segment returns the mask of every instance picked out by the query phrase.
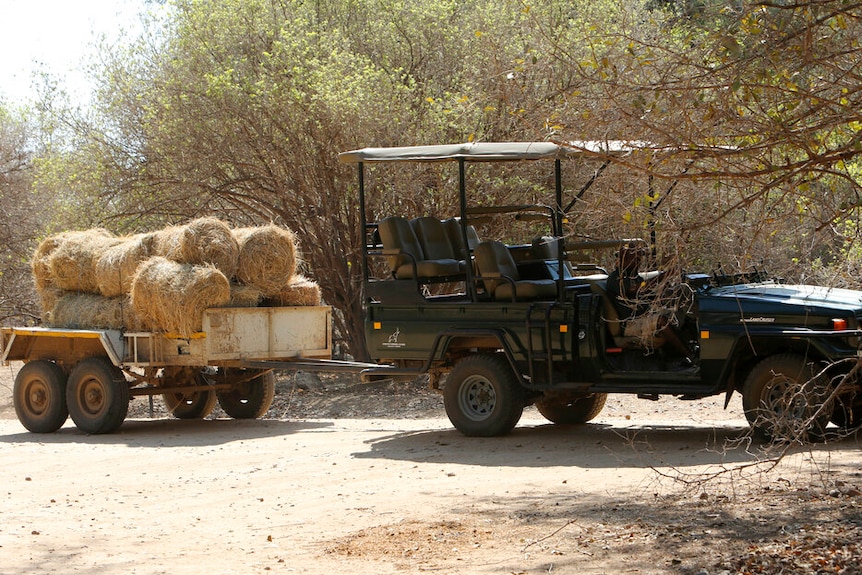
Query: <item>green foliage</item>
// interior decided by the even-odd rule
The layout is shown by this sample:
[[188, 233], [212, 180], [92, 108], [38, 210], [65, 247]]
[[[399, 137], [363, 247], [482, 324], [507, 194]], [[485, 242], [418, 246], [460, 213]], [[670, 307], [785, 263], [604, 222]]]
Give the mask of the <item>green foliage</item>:
[[[833, 261], [816, 247], [844, 235], [842, 220], [854, 220], [859, 207], [862, 110], [859, 69], [862, 9], [853, 2], [776, 3], [700, 0], [538, 0], [314, 0], [174, 0], [140, 39], [104, 51], [95, 69], [100, 85], [98, 101], [91, 110], [73, 110], [49, 97], [41, 110], [46, 138], [35, 165], [36, 188], [57, 199], [60, 225], [106, 224], [117, 232], [146, 229], [204, 214], [215, 214], [238, 225], [274, 221], [293, 228], [300, 237], [305, 271], [320, 283], [326, 300], [337, 309], [337, 328], [357, 357], [363, 357], [358, 252], [364, 230], [359, 229], [354, 172], [337, 163], [337, 153], [358, 147], [441, 143], [471, 140], [614, 139], [654, 143], [676, 152], [634, 154], [608, 170], [570, 213], [570, 236], [579, 239], [656, 235], [663, 254], [710, 268], [718, 261], [744, 268], [767, 257], [801, 278], [806, 260]], [[395, 213], [453, 215], [457, 174], [432, 165], [368, 172], [372, 218]], [[538, 201], [535, 173], [503, 174], [482, 168], [471, 174], [485, 202]], [[597, 167], [566, 165], [566, 194], [574, 194]], [[839, 258], [853, 255], [836, 248]]]

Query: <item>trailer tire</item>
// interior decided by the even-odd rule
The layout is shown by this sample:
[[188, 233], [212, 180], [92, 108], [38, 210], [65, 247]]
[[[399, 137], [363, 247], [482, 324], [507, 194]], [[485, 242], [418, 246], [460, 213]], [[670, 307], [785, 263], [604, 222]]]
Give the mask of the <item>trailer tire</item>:
[[595, 418], [604, 408], [607, 398], [607, 393], [594, 393], [589, 395], [577, 394], [568, 396], [544, 397], [537, 399], [535, 405], [540, 414], [553, 423], [563, 425], [583, 424]]
[[[179, 419], [202, 419], [211, 414], [217, 404], [217, 394], [212, 390], [196, 390], [187, 392], [179, 391], [162, 394], [163, 402], [171, 415]], [[194, 386], [206, 385], [207, 383], [201, 371], [195, 371], [193, 375], [188, 372], [185, 376], [171, 377], [161, 384], [165, 386], [181, 386], [185, 385]]]
[[26, 363], [17, 374], [13, 390], [14, 406], [19, 422], [29, 431], [35, 433], [51, 433], [57, 431], [65, 422], [68, 416], [66, 400], [66, 376], [62, 368], [52, 361], [44, 360], [37, 360]]
[[186, 393], [180, 392], [166, 393], [162, 395], [163, 400], [167, 409], [172, 416], [179, 419], [202, 419], [211, 414], [215, 407], [217, 402], [217, 397], [214, 391], [195, 391]]
[[66, 400], [70, 416], [77, 427], [82, 431], [89, 434], [100, 434], [113, 432], [122, 424], [128, 412], [130, 396], [128, 384], [121, 371], [104, 358], [96, 357], [83, 360], [72, 369], [66, 386]]
[[504, 358], [490, 355], [473, 355], [460, 360], [447, 377], [443, 390], [444, 404], [447, 415], [453, 426], [466, 436], [482, 436], [487, 437], [505, 435], [514, 428], [522, 415], [525, 402], [523, 390], [509, 364]]
[[822, 376], [818, 377], [814, 365], [803, 356], [789, 353], [771, 356], [763, 360], [752, 369], [743, 386], [742, 397], [744, 413], [753, 430], [764, 439], [775, 441], [818, 441], [823, 438], [832, 412], [831, 408], [822, 404], [830, 396], [828, 380]]
[[275, 392], [275, 376], [273, 372], [268, 371], [250, 380], [239, 384], [230, 390], [217, 392], [218, 401], [221, 407], [227, 415], [235, 419], [253, 419], [261, 417], [267, 412], [273, 401]]

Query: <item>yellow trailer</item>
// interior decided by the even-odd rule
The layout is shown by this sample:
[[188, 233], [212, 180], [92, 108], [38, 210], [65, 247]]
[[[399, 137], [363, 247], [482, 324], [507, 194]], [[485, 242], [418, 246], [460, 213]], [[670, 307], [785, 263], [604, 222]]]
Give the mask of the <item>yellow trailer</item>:
[[50, 433], [60, 428], [70, 416], [78, 428], [87, 433], [108, 433], [117, 429], [125, 419], [131, 397], [161, 395], [169, 411], [176, 417], [189, 419], [206, 417], [218, 403], [229, 416], [236, 418], [257, 418], [265, 413], [273, 401], [275, 380], [272, 369], [361, 369], [365, 365], [331, 361], [331, 308], [327, 306], [216, 308], [205, 310], [202, 330], [185, 338], [171, 333], [31, 327], [11, 327], [0, 330], [1, 362], [24, 361], [13, 386], [14, 404], [19, 421], [31, 432]]

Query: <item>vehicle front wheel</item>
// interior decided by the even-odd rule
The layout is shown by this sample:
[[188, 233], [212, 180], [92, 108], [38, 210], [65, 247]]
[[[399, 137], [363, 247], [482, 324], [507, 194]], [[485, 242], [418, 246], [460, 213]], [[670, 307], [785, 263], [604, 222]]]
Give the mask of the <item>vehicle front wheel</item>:
[[217, 392], [218, 401], [221, 407], [227, 415], [235, 419], [254, 419], [262, 416], [267, 412], [273, 401], [275, 392], [275, 376], [273, 372], [268, 371], [247, 381], [237, 384], [230, 390]]
[[596, 393], [587, 395], [579, 394], [545, 397], [539, 398], [535, 404], [540, 414], [553, 423], [563, 425], [582, 424], [594, 419], [601, 411], [605, 405], [607, 398], [607, 393]]
[[109, 433], [115, 431], [122, 423], [127, 415], [130, 397], [128, 384], [121, 371], [104, 358], [95, 357], [83, 360], [74, 367], [69, 377], [66, 390], [66, 400], [70, 416], [78, 428], [86, 433], [95, 434]]
[[13, 389], [13, 402], [18, 419], [27, 430], [34, 433], [51, 433], [57, 431], [66, 421], [68, 414], [65, 394], [66, 376], [62, 369], [52, 361], [38, 360], [25, 364], [17, 374]]
[[497, 436], [509, 433], [515, 426], [524, 411], [524, 392], [509, 364], [502, 357], [487, 355], [477, 355], [462, 359], [453, 369], [446, 379], [443, 391], [445, 409], [450, 422], [463, 434], [469, 436]]
[[767, 358], [757, 364], [746, 379], [742, 394], [743, 408], [747, 419], [754, 430], [765, 439], [780, 441], [805, 441], [822, 439], [833, 409], [823, 404], [829, 397], [828, 379], [818, 375], [815, 367], [802, 356], [794, 354], [782, 354]]

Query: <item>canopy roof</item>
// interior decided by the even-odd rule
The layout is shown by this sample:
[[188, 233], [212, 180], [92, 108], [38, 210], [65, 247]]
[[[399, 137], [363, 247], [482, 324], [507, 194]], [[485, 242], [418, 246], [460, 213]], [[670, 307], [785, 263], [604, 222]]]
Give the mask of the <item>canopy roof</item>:
[[650, 145], [641, 142], [605, 141], [572, 141], [564, 145], [548, 142], [478, 142], [458, 144], [379, 148], [365, 148], [341, 153], [338, 157], [344, 163], [410, 161], [419, 162], [430, 162], [463, 159], [467, 161], [480, 162], [551, 159], [573, 155], [624, 155], [639, 149], [648, 149]]

